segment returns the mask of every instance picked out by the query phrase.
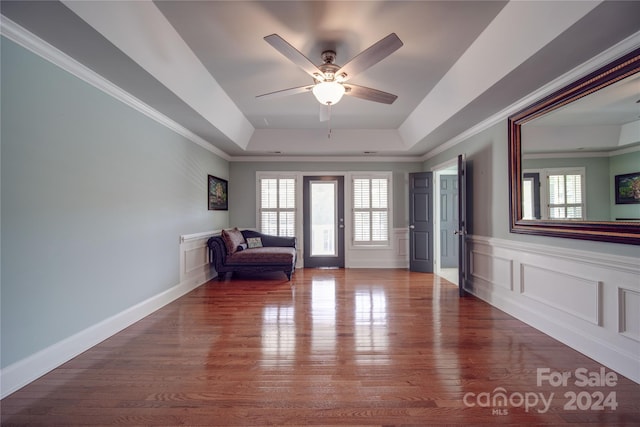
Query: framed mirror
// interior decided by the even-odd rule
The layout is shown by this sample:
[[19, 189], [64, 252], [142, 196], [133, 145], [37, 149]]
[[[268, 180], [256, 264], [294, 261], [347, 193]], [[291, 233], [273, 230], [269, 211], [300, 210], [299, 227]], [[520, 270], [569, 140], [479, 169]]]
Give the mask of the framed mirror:
[[510, 231], [516, 233], [633, 244], [640, 245], [640, 52], [639, 48], [512, 115], [508, 118], [510, 197]]

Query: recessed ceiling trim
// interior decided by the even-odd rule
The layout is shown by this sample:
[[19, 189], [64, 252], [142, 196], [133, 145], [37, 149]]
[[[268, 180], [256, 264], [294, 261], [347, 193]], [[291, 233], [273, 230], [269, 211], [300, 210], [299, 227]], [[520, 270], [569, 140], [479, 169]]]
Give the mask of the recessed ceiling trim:
[[323, 162], [340, 163], [348, 162], [357, 163], [375, 162], [376, 163], [392, 162], [401, 163], [419, 163], [420, 159], [415, 156], [376, 156], [362, 154], [358, 156], [291, 156], [287, 155], [279, 156], [272, 155], [264, 156], [235, 156], [231, 158], [230, 162], [285, 162], [289, 163], [294, 162], [306, 162], [319, 163]]
[[[349, 155], [355, 151], [350, 142], [355, 141], [366, 141], [364, 149], [388, 154], [405, 152], [406, 150], [397, 130], [393, 129], [332, 129], [330, 139], [326, 129], [270, 129], [263, 128], [256, 129], [247, 148], [249, 152], [279, 151], [295, 155], [313, 153], [317, 155]], [[362, 152], [362, 149], [355, 152]]]

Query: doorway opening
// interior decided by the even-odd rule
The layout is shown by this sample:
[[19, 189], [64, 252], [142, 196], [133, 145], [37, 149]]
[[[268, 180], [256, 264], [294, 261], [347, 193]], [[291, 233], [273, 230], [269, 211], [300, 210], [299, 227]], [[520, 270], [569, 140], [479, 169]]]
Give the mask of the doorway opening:
[[458, 178], [458, 166], [457, 159], [451, 160], [433, 168], [434, 178], [434, 255], [435, 273], [459, 287], [459, 248], [457, 231], [459, 227], [458, 208], [459, 199]]

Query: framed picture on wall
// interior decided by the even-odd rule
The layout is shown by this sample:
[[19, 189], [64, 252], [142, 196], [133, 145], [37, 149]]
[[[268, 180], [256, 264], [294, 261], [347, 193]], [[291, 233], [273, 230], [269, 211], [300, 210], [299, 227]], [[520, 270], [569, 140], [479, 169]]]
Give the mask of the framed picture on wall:
[[208, 174], [208, 210], [228, 210], [228, 181]]
[[633, 173], [625, 174], [615, 176], [615, 190], [616, 204], [627, 204], [640, 203], [640, 172]]

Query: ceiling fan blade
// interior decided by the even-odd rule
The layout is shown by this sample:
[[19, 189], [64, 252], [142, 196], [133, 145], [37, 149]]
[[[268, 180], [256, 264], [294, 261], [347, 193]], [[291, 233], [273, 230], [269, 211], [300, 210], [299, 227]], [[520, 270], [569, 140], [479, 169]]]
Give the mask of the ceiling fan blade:
[[345, 84], [346, 91], [345, 95], [353, 96], [359, 98], [366, 100], [387, 104], [392, 104], [397, 98], [397, 96], [392, 94], [375, 89], [370, 88], [351, 84]]
[[320, 80], [324, 80], [324, 75], [321, 70], [299, 51], [277, 34], [273, 34], [265, 37], [263, 39], [287, 58], [315, 79]]
[[359, 54], [337, 71], [335, 74], [339, 81], [347, 81], [385, 58], [404, 45], [395, 33], [391, 33]]
[[287, 96], [311, 91], [314, 85], [307, 85], [303, 86], [285, 89], [256, 96], [256, 98], [275, 98]]

